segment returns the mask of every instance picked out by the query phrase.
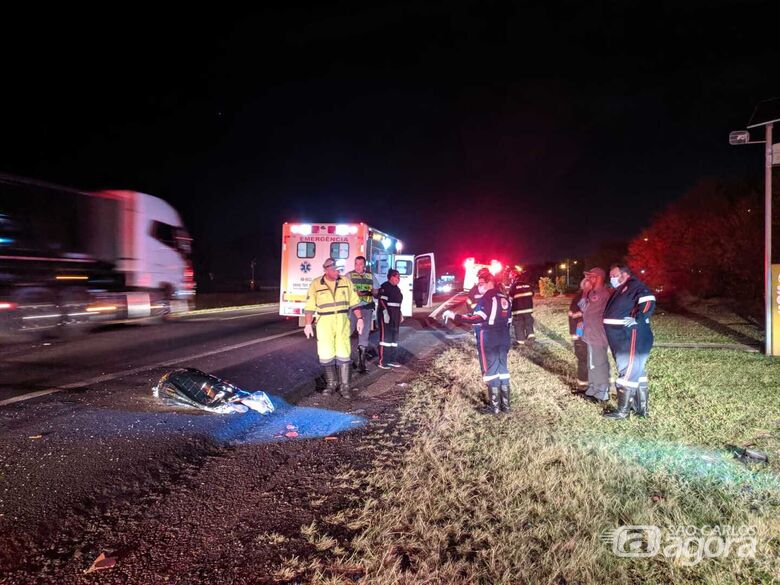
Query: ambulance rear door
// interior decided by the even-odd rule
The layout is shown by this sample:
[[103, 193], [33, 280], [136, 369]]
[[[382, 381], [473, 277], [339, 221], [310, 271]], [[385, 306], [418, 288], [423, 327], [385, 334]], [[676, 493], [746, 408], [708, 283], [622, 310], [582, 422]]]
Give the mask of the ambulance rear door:
[[400, 277], [399, 287], [403, 295], [401, 310], [403, 317], [411, 317], [413, 313], [413, 299], [414, 271], [415, 259], [414, 255], [395, 255], [394, 260], [394, 268], [399, 271]]
[[435, 259], [433, 253], [427, 253], [415, 256], [414, 261], [413, 299], [416, 307], [433, 307], [433, 295], [435, 291], [436, 280]]

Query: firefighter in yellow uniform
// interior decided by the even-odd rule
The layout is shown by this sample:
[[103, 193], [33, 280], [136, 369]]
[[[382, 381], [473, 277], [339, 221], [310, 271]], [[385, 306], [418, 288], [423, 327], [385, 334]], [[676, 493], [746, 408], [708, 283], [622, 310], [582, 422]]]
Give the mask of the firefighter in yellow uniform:
[[345, 398], [351, 398], [350, 388], [351, 352], [349, 311], [353, 308], [353, 313], [357, 319], [356, 328], [359, 335], [365, 326], [359, 307], [361, 302], [349, 278], [341, 276], [333, 258], [328, 258], [323, 265], [324, 275], [313, 280], [308, 290], [306, 303], [304, 308], [305, 316], [305, 332], [307, 339], [314, 335], [313, 327], [315, 312], [317, 316], [316, 323], [317, 350], [320, 363], [324, 368], [327, 385], [322, 394], [330, 395], [339, 387], [340, 394]]

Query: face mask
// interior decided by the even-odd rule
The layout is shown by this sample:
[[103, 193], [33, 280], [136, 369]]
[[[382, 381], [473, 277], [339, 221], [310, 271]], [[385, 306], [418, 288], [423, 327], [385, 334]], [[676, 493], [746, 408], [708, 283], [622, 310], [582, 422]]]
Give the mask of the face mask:
[[484, 295], [487, 289], [485, 285], [478, 285], [478, 291], [479, 293]]
[[613, 288], [617, 288], [621, 285], [619, 277], [611, 277], [610, 280], [610, 282]]

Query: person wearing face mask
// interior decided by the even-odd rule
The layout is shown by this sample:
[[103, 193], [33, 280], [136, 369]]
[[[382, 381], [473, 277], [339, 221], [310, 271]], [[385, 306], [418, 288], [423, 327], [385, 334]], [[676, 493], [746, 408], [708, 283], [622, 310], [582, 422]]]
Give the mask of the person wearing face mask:
[[583, 325], [581, 339], [586, 345], [588, 387], [584, 396], [601, 402], [609, 400], [610, 377], [610, 369], [608, 355], [608, 345], [603, 318], [605, 308], [610, 296], [610, 290], [605, 285], [606, 272], [601, 268], [595, 267], [585, 273], [585, 277], [589, 284], [587, 292], [579, 302]]
[[530, 344], [535, 340], [533, 310], [533, 291], [526, 279], [519, 271], [511, 270], [511, 283], [509, 288], [508, 295], [512, 303], [512, 318], [515, 334], [516, 344], [521, 345]]
[[398, 285], [400, 281], [400, 274], [398, 270], [390, 269], [387, 274], [387, 281], [380, 286], [378, 293], [379, 305], [377, 315], [377, 321], [379, 325], [379, 368], [386, 369], [402, 367], [399, 363], [395, 361], [398, 343], [400, 324], [403, 319], [401, 313], [401, 306], [403, 295]]
[[648, 415], [648, 379], [645, 368], [653, 343], [653, 335], [650, 322], [656, 303], [656, 298], [646, 285], [633, 276], [629, 268], [622, 264], [615, 264], [610, 271], [610, 283], [615, 290], [607, 303], [603, 316], [607, 339], [617, 365], [618, 375], [616, 382], [618, 405], [616, 410], [604, 415], [609, 418], [619, 420], [628, 418], [632, 410], [639, 416], [644, 417]]
[[484, 292], [473, 313], [468, 315], [455, 314], [452, 310], [443, 311], [442, 316], [445, 322], [452, 318], [457, 324], [468, 324], [479, 327], [478, 340], [478, 357], [484, 380], [488, 388], [489, 406], [483, 411], [492, 414], [510, 411], [510, 378], [507, 356], [511, 342], [509, 328], [512, 320], [510, 299], [499, 289], [494, 277], [489, 271], [479, 277], [479, 285]]

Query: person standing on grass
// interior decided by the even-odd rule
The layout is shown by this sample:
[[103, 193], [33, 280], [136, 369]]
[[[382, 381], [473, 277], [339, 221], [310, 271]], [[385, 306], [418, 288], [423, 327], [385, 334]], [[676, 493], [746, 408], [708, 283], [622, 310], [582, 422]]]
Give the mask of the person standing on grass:
[[[485, 279], [491, 276], [491, 274], [488, 268], [483, 267], [478, 271], [477, 278], [477, 283], [472, 287], [467, 296], [466, 303], [467, 308], [470, 315], [475, 311], [478, 304], [482, 298], [486, 289], [485, 290], [484, 284], [480, 287], [480, 282], [484, 283]], [[479, 350], [479, 338], [480, 324], [474, 324], [473, 329], [477, 347], [478, 352]], [[480, 360], [480, 368], [484, 376], [482, 360]]]
[[397, 368], [402, 366], [396, 360], [400, 325], [403, 320], [401, 309], [403, 295], [399, 287], [400, 275], [398, 270], [390, 269], [387, 274], [387, 281], [381, 285], [378, 291], [378, 305], [377, 320], [379, 327], [379, 368], [384, 369]]
[[535, 340], [533, 310], [533, 291], [526, 278], [518, 271], [514, 269], [510, 273], [511, 283], [510, 283], [508, 295], [512, 303], [512, 320], [514, 328], [516, 344], [521, 345], [530, 344]]
[[572, 342], [577, 365], [577, 381], [578, 391], [581, 392], [588, 387], [588, 353], [586, 343], [582, 340], [583, 330], [583, 315], [580, 304], [586, 297], [590, 289], [590, 283], [587, 279], [583, 279], [580, 284], [580, 289], [571, 301], [568, 313], [569, 330]]
[[484, 412], [492, 414], [510, 411], [510, 376], [508, 368], [508, 353], [511, 341], [509, 328], [511, 324], [511, 301], [499, 288], [493, 275], [488, 272], [480, 274], [478, 282], [482, 295], [472, 314], [466, 315], [455, 314], [452, 310], [445, 310], [442, 315], [445, 321], [452, 319], [458, 324], [479, 325], [478, 342], [478, 357], [483, 375], [483, 380], [488, 386], [489, 404]]
[[608, 343], [603, 322], [603, 316], [606, 305], [610, 297], [610, 290], [605, 285], [606, 272], [601, 268], [595, 267], [585, 273], [585, 278], [590, 284], [589, 290], [580, 301], [579, 308], [582, 313], [583, 329], [581, 339], [587, 346], [588, 387], [585, 393], [586, 397], [599, 401], [607, 401], [609, 397], [610, 380], [609, 382], [610, 368], [608, 354]]
[[648, 379], [645, 368], [653, 343], [653, 334], [649, 323], [656, 304], [656, 298], [646, 285], [633, 276], [629, 268], [623, 264], [615, 264], [610, 271], [610, 282], [615, 290], [607, 303], [603, 317], [607, 339], [617, 365], [618, 377], [616, 384], [618, 399], [618, 408], [604, 415], [610, 419], [621, 420], [628, 418], [632, 409], [639, 416], [644, 417], [648, 415]]

